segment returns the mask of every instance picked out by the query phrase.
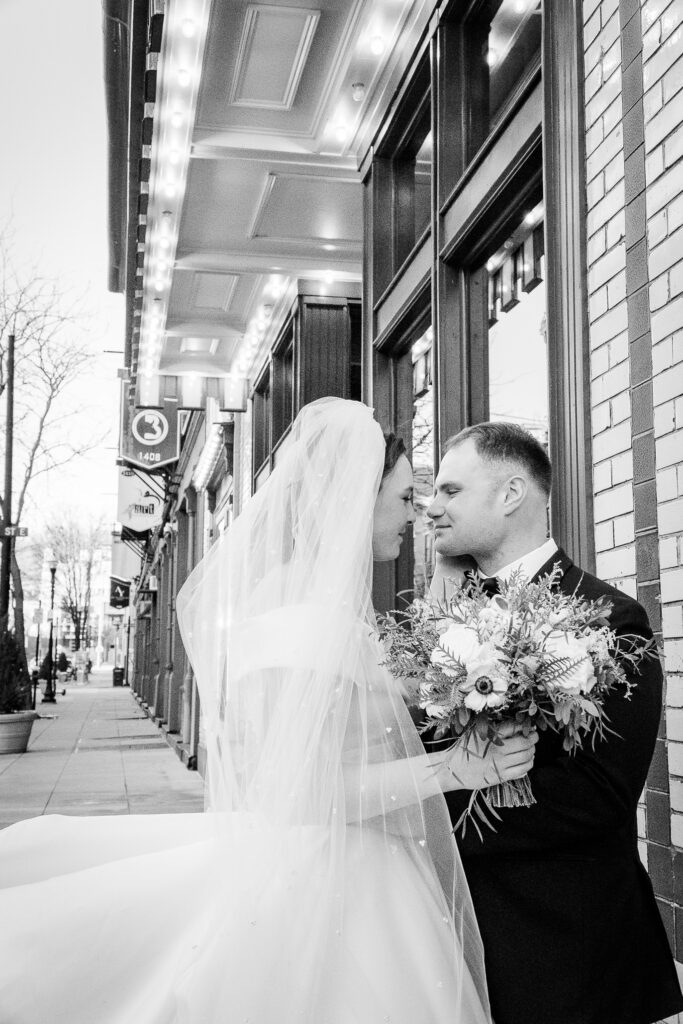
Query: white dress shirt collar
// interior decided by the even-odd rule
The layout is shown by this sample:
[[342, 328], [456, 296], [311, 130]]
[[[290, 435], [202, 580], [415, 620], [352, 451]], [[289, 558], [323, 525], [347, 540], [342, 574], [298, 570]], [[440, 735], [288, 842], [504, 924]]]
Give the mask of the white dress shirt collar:
[[[508, 581], [514, 572], [521, 570], [529, 581], [553, 555], [558, 549], [558, 544], [550, 537], [544, 544], [505, 566], [494, 574], [500, 581]], [[479, 574], [483, 575], [480, 569]]]

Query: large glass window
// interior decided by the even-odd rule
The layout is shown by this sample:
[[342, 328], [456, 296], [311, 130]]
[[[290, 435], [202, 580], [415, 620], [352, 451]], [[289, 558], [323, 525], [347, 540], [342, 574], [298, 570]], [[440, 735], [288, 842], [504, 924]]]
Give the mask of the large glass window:
[[431, 105], [428, 94], [422, 102], [421, 106], [392, 160], [394, 204], [394, 244], [396, 269], [402, 264], [430, 225], [431, 215], [432, 149], [431, 118]]
[[269, 459], [272, 443], [271, 437], [272, 421], [272, 397], [270, 371], [268, 366], [257, 383], [253, 397], [253, 454], [255, 475], [254, 480], [254, 491], [269, 477], [270, 463]]
[[434, 159], [432, 127], [431, 76], [429, 59], [423, 58], [414, 73], [383, 136], [377, 144], [376, 159], [377, 204], [375, 224], [373, 281], [376, 295], [382, 294], [429, 231], [431, 225], [432, 189]]
[[272, 384], [273, 396], [272, 433], [271, 444], [274, 449], [283, 435], [289, 430], [294, 416], [294, 389], [295, 385], [294, 368], [294, 355], [295, 351], [294, 334], [294, 319], [290, 318], [283, 331], [273, 351], [272, 364]]
[[350, 302], [348, 307], [350, 324], [350, 348], [349, 371], [349, 390], [348, 397], [353, 400], [360, 401], [362, 390], [362, 317], [361, 304], [357, 302]]
[[541, 39], [541, 0], [485, 0], [476, 6], [465, 24], [467, 63], [466, 87], [467, 95], [467, 155], [470, 160], [501, 120], [524, 86], [540, 67]]
[[545, 256], [543, 237], [542, 206], [538, 205], [529, 212], [500, 248], [487, 260], [488, 282], [488, 414], [490, 420], [505, 420], [519, 423], [547, 447], [549, 418], [548, 399], [548, 357], [546, 331]]

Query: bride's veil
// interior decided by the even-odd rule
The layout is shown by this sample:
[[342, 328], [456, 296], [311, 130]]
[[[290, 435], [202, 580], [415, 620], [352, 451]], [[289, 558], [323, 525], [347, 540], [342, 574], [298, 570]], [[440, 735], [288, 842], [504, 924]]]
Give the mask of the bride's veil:
[[[207, 752], [206, 801], [226, 839], [226, 884], [241, 893], [239, 909], [226, 896], [227, 922], [218, 909], [209, 929], [233, 930], [236, 957], [255, 957], [281, 1021], [323, 1022], [323, 1007], [345, 967], [339, 950], [345, 927], [346, 871], [355, 870], [381, 871], [382, 857], [408, 859], [432, 907], [434, 926], [449, 931], [460, 1006], [453, 1006], [453, 1021], [479, 1020], [486, 998], [481, 944], [442, 794], [423, 799], [425, 752], [398, 688], [381, 664], [383, 652], [373, 630], [371, 544], [373, 511], [382, 473], [385, 442], [369, 408], [359, 403], [325, 398], [302, 409], [270, 478], [189, 577], [178, 596], [177, 611], [184, 643], [198, 682]], [[250, 1017], [249, 981], [244, 978], [238, 999], [228, 993], [236, 1022]], [[401, 761], [401, 785], [397, 788], [391, 766]]]

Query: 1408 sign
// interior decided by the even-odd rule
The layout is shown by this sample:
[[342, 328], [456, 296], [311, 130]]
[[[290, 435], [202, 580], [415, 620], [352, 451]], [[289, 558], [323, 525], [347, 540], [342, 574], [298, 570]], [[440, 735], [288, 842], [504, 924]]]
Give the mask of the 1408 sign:
[[122, 406], [121, 425], [120, 456], [127, 463], [150, 471], [176, 462], [179, 454], [178, 415], [176, 402], [165, 402], [163, 409], [153, 408], [134, 409], [124, 401]]

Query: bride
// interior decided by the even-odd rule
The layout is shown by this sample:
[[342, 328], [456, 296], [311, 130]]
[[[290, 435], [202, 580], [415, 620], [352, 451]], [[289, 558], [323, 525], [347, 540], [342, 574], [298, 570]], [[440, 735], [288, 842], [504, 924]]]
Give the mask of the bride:
[[0, 1014], [3, 1024], [157, 1024], [484, 1024], [490, 1020], [480, 939], [448, 818], [442, 790], [522, 776], [531, 766], [533, 743], [516, 736], [478, 758], [425, 754], [398, 685], [383, 667], [371, 603], [372, 551], [382, 560], [397, 557], [403, 531], [412, 519], [412, 477], [406, 456], [385, 441], [367, 406], [326, 398], [301, 410], [278, 468], [195, 570], [178, 596], [178, 618], [200, 692], [207, 747], [206, 813], [117, 817], [44, 817], [17, 824], [0, 833]]

